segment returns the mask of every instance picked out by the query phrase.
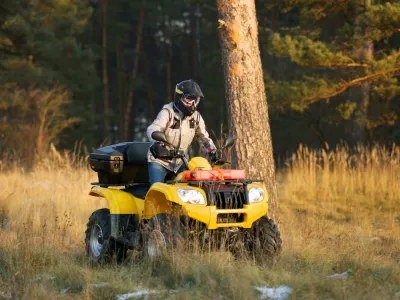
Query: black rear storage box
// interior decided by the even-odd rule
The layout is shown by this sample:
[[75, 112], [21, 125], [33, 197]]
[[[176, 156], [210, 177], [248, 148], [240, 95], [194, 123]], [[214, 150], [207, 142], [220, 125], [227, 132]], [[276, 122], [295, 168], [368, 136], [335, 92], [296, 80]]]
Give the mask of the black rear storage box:
[[147, 162], [147, 153], [151, 143], [147, 142], [127, 142], [107, 146], [96, 150], [96, 151], [90, 154], [90, 165], [92, 169], [98, 173], [99, 184], [108, 185], [106, 184], [114, 185], [119, 184], [123, 185], [135, 183], [149, 183], [149, 178]]

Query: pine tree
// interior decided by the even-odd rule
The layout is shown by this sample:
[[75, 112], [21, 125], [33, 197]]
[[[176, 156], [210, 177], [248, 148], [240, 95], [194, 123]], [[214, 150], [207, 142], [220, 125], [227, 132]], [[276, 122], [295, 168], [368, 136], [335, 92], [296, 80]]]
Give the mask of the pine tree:
[[[394, 98], [400, 96], [400, 91], [397, 77], [400, 73], [400, 56], [399, 45], [392, 42], [399, 31], [400, 17], [400, 2], [381, 4], [363, 0], [359, 1], [352, 0], [337, 2], [333, 1], [327, 2], [315, 0], [301, 0], [296, 2], [286, 1], [286, 6], [281, 11], [281, 18], [290, 16], [291, 24], [284, 21], [278, 32], [268, 31], [269, 54], [279, 59], [285, 64], [290, 64], [291, 74], [270, 74], [267, 78], [267, 89], [274, 112], [291, 110], [299, 112], [305, 118], [318, 118], [326, 123], [351, 125], [350, 131], [354, 130], [354, 123], [360, 124], [359, 128], [364, 127], [371, 139], [375, 128], [386, 126], [392, 127], [397, 122], [399, 111], [394, 111]], [[363, 142], [364, 134], [359, 133], [357, 142]], [[372, 52], [372, 45], [376, 48]], [[325, 107], [329, 107], [327, 114]], [[318, 112], [324, 111], [324, 115]]]
[[[78, 117], [82, 120], [73, 135], [71, 140], [63, 139], [64, 144], [71, 144], [75, 140], [87, 135], [88, 130], [87, 113], [90, 108], [90, 99], [98, 80], [94, 71], [94, 58], [91, 50], [83, 44], [86, 26], [91, 13], [91, 9], [88, 1], [62, 0], [32, 1], [24, 0], [17, 1], [4, 1], [0, 3], [0, 89], [3, 96], [1, 109], [10, 124], [20, 116], [20, 130], [35, 130], [31, 125], [36, 123], [38, 110], [34, 103], [39, 103], [36, 97], [27, 96], [25, 100], [17, 105], [11, 100], [16, 98], [12, 90], [17, 90], [22, 95], [30, 95], [30, 91], [42, 91], [35, 94], [44, 95], [48, 92], [54, 100], [67, 98], [54, 92], [60, 89], [70, 96], [58, 107], [64, 110], [59, 114], [65, 114], [65, 119], [72, 115]], [[36, 146], [29, 150], [33, 152], [43, 152], [48, 143], [37, 140]], [[8, 135], [12, 135], [12, 131], [3, 131], [6, 141]], [[9, 148], [17, 149], [19, 145], [8, 144]], [[60, 138], [63, 129], [57, 133], [57, 138]], [[62, 129], [74, 125], [70, 123]], [[17, 154], [22, 156], [22, 152]]]
[[242, 0], [237, 0], [233, 2], [226, 0], [218, 0], [217, 5], [219, 16], [222, 61], [225, 77], [225, 87], [231, 121], [230, 125], [236, 137], [236, 142], [235, 146], [237, 163], [238, 167], [246, 169], [249, 178], [263, 179], [267, 187], [269, 198], [270, 213], [273, 218], [277, 218], [278, 210], [278, 204], [273, 153], [266, 95], [265, 92], [258, 40], [258, 31], [254, 1]]

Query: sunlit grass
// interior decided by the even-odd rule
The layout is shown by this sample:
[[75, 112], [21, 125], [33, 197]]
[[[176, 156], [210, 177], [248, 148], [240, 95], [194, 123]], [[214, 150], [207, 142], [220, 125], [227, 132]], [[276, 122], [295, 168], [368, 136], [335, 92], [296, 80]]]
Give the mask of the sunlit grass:
[[[174, 299], [247, 299], [258, 298], [254, 286], [276, 286], [285, 284], [293, 288], [292, 298], [300, 299], [392, 299], [400, 289], [400, 153], [397, 147], [390, 151], [379, 147], [371, 149], [358, 148], [354, 152], [342, 147], [329, 152], [315, 151], [301, 148], [278, 174], [280, 205], [280, 229], [283, 241], [282, 259], [272, 269], [256, 265], [250, 260], [234, 260], [228, 253], [176, 253], [166, 260], [156, 263], [132, 260], [121, 266], [112, 265], [105, 268], [90, 268], [86, 263], [84, 252], [84, 234], [88, 218], [93, 210], [106, 206], [105, 200], [89, 196], [90, 182], [96, 181], [96, 174], [80, 163], [68, 164], [63, 156], [54, 153], [50, 160], [37, 166], [34, 171], [28, 173], [16, 168], [0, 173], [0, 292], [18, 299], [23, 298], [98, 298], [109, 299], [118, 294], [148, 289], [161, 291], [151, 299], [170, 297]], [[328, 275], [350, 271], [348, 279], [327, 279]], [[104, 282], [108, 284], [97, 288], [91, 284]]]

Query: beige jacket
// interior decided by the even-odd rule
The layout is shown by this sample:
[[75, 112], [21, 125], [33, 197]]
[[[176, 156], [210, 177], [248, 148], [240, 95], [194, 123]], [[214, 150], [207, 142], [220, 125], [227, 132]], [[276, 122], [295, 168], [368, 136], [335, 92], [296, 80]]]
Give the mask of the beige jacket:
[[[171, 102], [163, 107], [157, 117], [147, 130], [147, 135], [150, 141], [154, 142], [151, 136], [154, 131], [159, 131], [164, 132], [169, 143], [182, 150], [186, 153], [194, 138], [204, 147], [209, 147], [215, 150], [215, 146], [206, 129], [204, 121], [199, 112], [196, 111], [193, 115], [182, 119], [180, 112], [175, 112], [173, 108], [173, 103]], [[184, 162], [180, 159], [166, 160], [157, 159], [148, 151], [148, 162], [157, 162], [169, 170], [176, 173]]]

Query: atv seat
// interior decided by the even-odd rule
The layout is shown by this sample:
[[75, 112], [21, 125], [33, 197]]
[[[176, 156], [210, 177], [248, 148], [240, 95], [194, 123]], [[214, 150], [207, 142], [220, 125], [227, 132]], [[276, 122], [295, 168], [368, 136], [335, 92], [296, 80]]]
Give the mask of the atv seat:
[[140, 165], [146, 165], [147, 167], [147, 156], [149, 148], [151, 144], [150, 142], [130, 142], [132, 143], [127, 143], [126, 142], [127, 146], [123, 151], [124, 155], [124, 159], [126, 159], [127, 163], [127, 164]]

